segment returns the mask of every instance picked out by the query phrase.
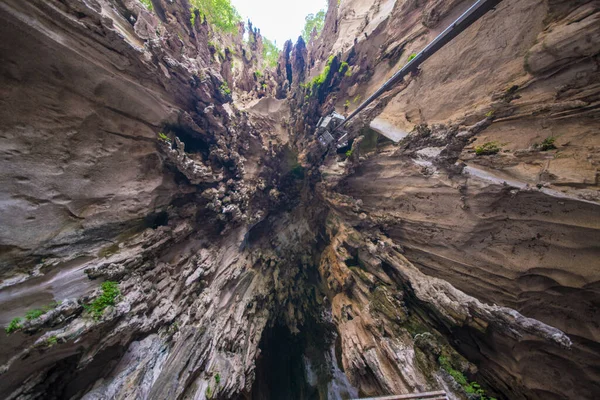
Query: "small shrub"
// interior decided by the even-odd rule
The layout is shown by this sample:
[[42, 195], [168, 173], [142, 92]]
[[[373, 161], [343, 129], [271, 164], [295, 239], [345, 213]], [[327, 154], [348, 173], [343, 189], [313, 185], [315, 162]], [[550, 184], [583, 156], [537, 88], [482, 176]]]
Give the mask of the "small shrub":
[[207, 398], [211, 398], [212, 393], [211, 391], [211, 387], [209, 386], [208, 385], [205, 391], [205, 395]]
[[353, 151], [352, 149], [349, 150], [345, 152], [346, 157], [350, 157], [352, 155]]
[[459, 371], [454, 369], [447, 358], [443, 356], [439, 356], [438, 360], [442, 369], [444, 369], [448, 374], [452, 376], [453, 379], [463, 387], [469, 384], [465, 376]]
[[171, 140], [167, 135], [162, 132], [159, 132], [158, 134], [159, 140], [161, 140], [170, 143], [171, 141]]
[[254, 72], [254, 76], [257, 80], [263, 77], [263, 75], [261, 71], [258, 70]]
[[489, 111], [484, 115], [488, 118], [490, 118], [494, 117], [494, 110], [489, 110], [491, 111]]
[[37, 318], [46, 313], [44, 312], [47, 312], [40, 309], [33, 309], [35, 310], [30, 310], [26, 312], [25, 317], [28, 320], [32, 320]]
[[495, 398], [486, 396], [484, 391], [478, 383], [473, 381], [469, 383], [466, 377], [459, 371], [453, 368], [451, 364], [447, 358], [441, 355], [438, 359], [441, 368], [447, 372], [456, 382], [462, 386], [466, 393], [479, 395], [479, 400], [496, 400]]
[[191, 25], [194, 26], [196, 18], [200, 15], [199, 12], [199, 10], [192, 7], [193, 8], [189, 11], [191, 12], [190, 21]]
[[540, 150], [542, 151], [546, 151], [556, 149], [555, 142], [556, 138], [552, 136], [543, 140], [540, 146]]
[[22, 327], [21, 323], [22, 319], [23, 318], [17, 317], [13, 319], [5, 329], [6, 333], [9, 334], [21, 328]]
[[501, 149], [500, 145], [496, 142], [487, 142], [482, 145], [475, 148], [475, 151], [476, 155], [490, 155], [497, 154]]
[[342, 62], [338, 71], [340, 73], [344, 73], [349, 67], [349, 65], [346, 61]]
[[309, 86], [314, 90], [324, 83], [330, 71], [330, 67], [334, 57], [332, 54], [328, 59], [328, 60], [324, 69], [321, 74], [317, 76], [310, 82]]
[[408, 57], [407, 62], [407, 64], [414, 59], [417, 55], [417, 53], [413, 53]]
[[227, 82], [223, 82], [220, 86], [219, 89], [223, 95], [228, 96], [231, 94], [231, 90], [228, 86]]
[[104, 311], [108, 306], [112, 306], [116, 304], [116, 300], [120, 295], [120, 291], [117, 282], [110, 281], [106, 281], [101, 284], [102, 293], [93, 301], [89, 304], [84, 306], [88, 312], [90, 312], [96, 320], [100, 319]]
[[350, 104], [350, 101], [348, 100], [346, 100], [344, 104], [345, 109], [346, 108], [349, 108]]
[[361, 100], [361, 96], [362, 95], [358, 94], [354, 97], [353, 102], [354, 104], [355, 102], [355, 104], [359, 102]]
[[145, 7], [147, 9], [150, 11], [153, 11], [153, 5], [151, 1], [152, 0], [140, 0], [140, 1]]
[[215, 376], [215, 381], [218, 386], [220, 383], [221, 378], [219, 373], [218, 372]]
[[48, 346], [49, 347], [51, 347], [57, 344], [58, 343], [58, 339], [57, 336], [49, 336], [51, 337], [47, 338], [46, 343]]

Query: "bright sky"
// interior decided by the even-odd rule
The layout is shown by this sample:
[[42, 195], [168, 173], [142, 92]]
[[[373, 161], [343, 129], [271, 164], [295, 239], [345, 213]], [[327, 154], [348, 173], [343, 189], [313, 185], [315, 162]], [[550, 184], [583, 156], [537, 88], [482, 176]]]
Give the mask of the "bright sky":
[[260, 29], [262, 36], [267, 38], [272, 41], [276, 41], [277, 46], [281, 49], [286, 40], [290, 39], [295, 43], [297, 39], [301, 34], [305, 21], [305, 16], [311, 13], [315, 13], [322, 9], [327, 9], [327, 4], [325, 0], [230, 0], [245, 21], [250, 20], [256, 28]]

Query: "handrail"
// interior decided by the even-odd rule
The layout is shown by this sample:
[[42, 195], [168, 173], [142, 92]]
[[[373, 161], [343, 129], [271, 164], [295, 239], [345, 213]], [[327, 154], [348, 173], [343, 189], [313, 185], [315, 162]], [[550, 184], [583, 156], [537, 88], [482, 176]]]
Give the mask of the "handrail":
[[380, 88], [361, 104], [346, 118], [344, 122], [337, 126], [333, 131], [341, 128], [379, 96], [388, 90], [410, 72], [414, 71], [425, 61], [448, 43], [459, 34], [492, 9], [503, 0], [477, 0], [474, 4], [440, 34], [402, 68], [383, 84]]
[[398, 395], [392, 395], [376, 397], [364, 398], [359, 400], [398, 400], [419, 399], [423, 399], [434, 400], [438, 398], [446, 398], [446, 392], [442, 391], [435, 391], [431, 392], [415, 393], [410, 394]]

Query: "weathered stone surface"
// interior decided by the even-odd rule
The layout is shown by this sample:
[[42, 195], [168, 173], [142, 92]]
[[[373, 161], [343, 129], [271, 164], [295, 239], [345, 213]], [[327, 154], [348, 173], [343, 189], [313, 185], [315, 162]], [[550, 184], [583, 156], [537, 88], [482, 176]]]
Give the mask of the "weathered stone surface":
[[[308, 42], [286, 43], [276, 69], [264, 68], [260, 31], [240, 24], [237, 34], [222, 35], [199, 17], [192, 24], [188, 2], [154, 0], [152, 13], [137, 1], [7, 0], [0, 4], [1, 165], [0, 232], [0, 322], [12, 332], [0, 337], [0, 394], [9, 399], [57, 399], [348, 398], [444, 389], [452, 399], [476, 399], [474, 381], [496, 399], [591, 399], [600, 391], [598, 309], [599, 246], [598, 124], [598, 1], [550, 2], [506, 0], [426, 62], [418, 72], [373, 103], [348, 127], [352, 143], [337, 154], [319, 147], [312, 132], [319, 117], [333, 111], [350, 112], [469, 5], [459, 1], [330, 1], [323, 33]], [[94, 313], [91, 303], [102, 296], [101, 281], [117, 281], [120, 294], [102, 312]], [[382, 139], [369, 125], [403, 133], [396, 144]], [[498, 154], [476, 155], [476, 147], [497, 141]], [[321, 84], [309, 84], [330, 65]], [[289, 385], [279, 393], [273, 377]]]

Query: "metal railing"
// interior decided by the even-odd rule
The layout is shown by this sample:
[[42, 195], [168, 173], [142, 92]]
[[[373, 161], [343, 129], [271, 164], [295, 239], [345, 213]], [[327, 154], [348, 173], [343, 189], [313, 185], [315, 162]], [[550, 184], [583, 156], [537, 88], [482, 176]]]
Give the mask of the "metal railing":
[[410, 399], [437, 400], [447, 400], [446, 392], [442, 391], [434, 391], [430, 392], [416, 393], [411, 394], [395, 395], [390, 395], [386, 396], [355, 399], [353, 400], [406, 400]]
[[402, 79], [409, 73], [417, 70], [420, 65], [448, 43], [459, 34], [500, 3], [503, 0], [479, 0], [466, 11], [431, 42], [420, 52], [402, 68], [397, 72], [374, 93], [362, 103], [343, 122], [333, 130], [340, 129], [378, 97], [385, 92]]

